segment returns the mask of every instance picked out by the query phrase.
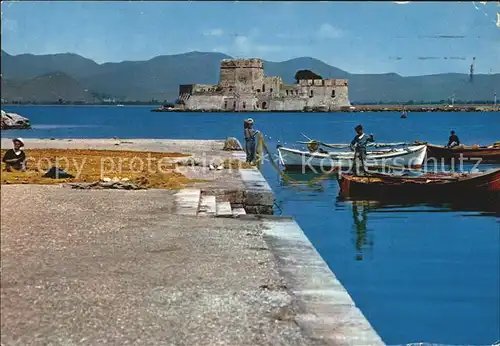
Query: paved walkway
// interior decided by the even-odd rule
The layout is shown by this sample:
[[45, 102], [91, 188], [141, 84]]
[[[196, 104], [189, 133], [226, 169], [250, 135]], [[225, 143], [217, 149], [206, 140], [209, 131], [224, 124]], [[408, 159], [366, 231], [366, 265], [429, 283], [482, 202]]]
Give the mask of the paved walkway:
[[98, 191], [76, 190], [54, 186], [12, 185], [2, 187], [1, 249], [2, 269], [1, 302], [1, 321], [2, 343], [6, 345], [64, 344], [68, 345], [127, 344], [157, 345], [309, 345], [316, 343], [304, 337], [294, 319], [296, 308], [278, 272], [277, 266], [262, 237], [262, 223], [254, 220], [224, 219], [176, 215], [173, 193], [165, 190], [126, 191], [102, 190]]

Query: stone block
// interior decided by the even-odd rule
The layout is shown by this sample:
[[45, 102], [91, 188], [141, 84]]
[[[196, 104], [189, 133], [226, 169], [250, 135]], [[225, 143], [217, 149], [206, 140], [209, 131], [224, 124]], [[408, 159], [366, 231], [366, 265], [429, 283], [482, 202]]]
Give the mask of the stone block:
[[206, 195], [201, 197], [201, 199], [199, 209], [199, 215], [204, 215], [213, 216], [216, 212], [216, 197], [214, 196], [208, 196]]
[[216, 216], [219, 217], [229, 217], [233, 215], [230, 203], [228, 202], [221, 202], [216, 204]]
[[254, 190], [245, 191], [244, 205], [253, 205], [272, 206], [274, 203], [274, 197], [272, 191]]
[[272, 215], [274, 214], [274, 210], [273, 206], [264, 206], [262, 205], [257, 207], [258, 214], [263, 215]]
[[272, 206], [252, 205], [245, 205], [245, 210], [247, 214], [260, 215], [272, 215], [274, 214], [274, 210]]
[[252, 206], [246, 205], [245, 208], [244, 208], [247, 214], [258, 214], [258, 207], [256, 206]]
[[246, 213], [246, 212], [244, 208], [233, 208], [232, 213], [233, 211], [233, 216], [235, 217], [239, 217], [239, 216], [247, 214]]
[[229, 190], [223, 192], [223, 195], [225, 199], [233, 204], [244, 204], [245, 202], [245, 198], [244, 191], [242, 190]]

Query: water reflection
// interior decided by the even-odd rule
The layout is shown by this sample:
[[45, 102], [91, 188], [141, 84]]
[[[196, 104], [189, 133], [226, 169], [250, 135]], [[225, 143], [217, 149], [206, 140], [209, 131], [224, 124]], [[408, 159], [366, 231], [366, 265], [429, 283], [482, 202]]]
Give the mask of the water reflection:
[[[500, 225], [500, 204], [498, 200], [478, 197], [472, 198], [468, 196], [464, 198], [453, 196], [454, 200], [449, 200], [451, 196], [440, 196], [442, 200], [417, 200], [411, 196], [399, 196], [394, 199], [380, 196], [375, 200], [366, 198], [344, 198], [339, 195], [339, 188], [335, 174], [324, 178], [319, 174], [288, 173], [291, 179], [285, 180], [278, 176], [280, 188], [276, 190], [279, 196], [277, 204], [277, 214], [291, 214], [297, 217], [302, 223], [310, 225], [308, 231], [321, 233], [321, 243], [330, 238], [341, 237], [341, 235], [324, 235], [320, 219], [334, 217], [339, 227], [345, 229], [343, 244], [350, 248], [349, 255], [355, 262], [370, 262], [370, 255], [374, 249], [374, 236], [382, 237], [379, 243], [384, 243], [384, 238], [394, 225], [403, 222], [411, 223], [411, 227], [419, 228], [418, 223], [424, 219], [431, 220], [449, 220], [445, 223], [450, 223], [450, 219], [478, 217], [497, 219], [496, 225]], [[440, 212], [442, 216], [435, 215]]]
[[279, 181], [279, 185], [282, 187], [286, 186], [294, 189], [300, 191], [306, 190], [319, 192], [324, 191], [327, 180], [337, 179], [337, 175], [326, 175], [314, 173], [307, 173], [287, 172], [285, 178], [278, 176]]
[[[310, 182], [322, 181], [332, 179], [337, 179], [338, 175], [333, 173], [326, 175], [320, 173], [306, 172], [308, 173], [294, 172], [286, 172], [286, 176], [290, 178], [289, 183], [294, 184], [298, 183], [298, 184], [302, 183], [306, 184]], [[286, 180], [281, 178], [281, 184], [287, 184]]]
[[363, 260], [363, 252], [365, 249], [365, 247], [369, 248], [373, 246], [374, 243], [372, 238], [367, 229], [367, 214], [371, 207], [371, 203], [367, 201], [353, 201], [352, 206], [353, 227], [355, 234], [355, 242], [356, 254], [355, 259], [359, 261]]
[[371, 211], [398, 212], [402, 211], [409, 212], [476, 212], [476, 216], [493, 216], [500, 217], [500, 199], [495, 196], [480, 196], [477, 198], [470, 197], [464, 198], [460, 198], [453, 200], [446, 200], [442, 195], [440, 199], [432, 200], [414, 200], [409, 196], [403, 196], [396, 198], [385, 198], [375, 201], [373, 200], [369, 201], [361, 199], [356, 199], [346, 198], [339, 195], [336, 201], [343, 202], [371, 202]]
[[460, 212], [460, 217], [489, 216], [497, 217], [500, 225], [500, 211], [490, 204], [458, 203], [457, 202], [443, 203], [393, 203], [369, 200], [360, 200], [346, 201], [339, 198], [336, 204], [340, 206], [338, 202], [345, 208], [350, 209], [352, 216], [352, 224], [351, 228], [353, 232], [355, 249], [356, 253], [355, 258], [356, 261], [362, 261], [368, 251], [372, 251], [374, 244], [374, 230], [369, 228], [368, 220], [371, 218], [368, 216], [377, 213], [384, 219], [393, 219], [397, 216], [393, 213], [398, 213], [399, 217], [406, 218], [410, 217], [410, 214], [435, 212], [446, 213]]

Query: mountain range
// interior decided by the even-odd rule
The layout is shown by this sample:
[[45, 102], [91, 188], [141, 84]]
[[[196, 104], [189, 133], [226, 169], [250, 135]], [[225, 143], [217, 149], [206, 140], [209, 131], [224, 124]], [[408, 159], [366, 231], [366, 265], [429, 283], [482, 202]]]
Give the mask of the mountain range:
[[[9, 101], [19, 101], [56, 102], [60, 99], [67, 101], [94, 102], [107, 98], [113, 98], [124, 101], [176, 100], [179, 84], [214, 84], [218, 82], [220, 60], [232, 58], [226, 54], [207, 52], [192, 52], [174, 55], [158, 56], [146, 61], [128, 61], [98, 64], [94, 61], [72, 53], [44, 55], [23, 54], [19, 55], [11, 55], [1, 50], [2, 99]], [[431, 75], [404, 77], [395, 73], [377, 74], [353, 74], [309, 57], [301, 57], [281, 62], [264, 61], [265, 74], [269, 76], [279, 76], [287, 83], [293, 83], [296, 71], [305, 69], [310, 70], [326, 78], [345, 78], [349, 80], [349, 95], [352, 102], [406, 102], [411, 100], [415, 102], [449, 100], [453, 94], [459, 100], [492, 100], [494, 92], [500, 92], [500, 74], [474, 75], [471, 83], [468, 74], [450, 73]]]

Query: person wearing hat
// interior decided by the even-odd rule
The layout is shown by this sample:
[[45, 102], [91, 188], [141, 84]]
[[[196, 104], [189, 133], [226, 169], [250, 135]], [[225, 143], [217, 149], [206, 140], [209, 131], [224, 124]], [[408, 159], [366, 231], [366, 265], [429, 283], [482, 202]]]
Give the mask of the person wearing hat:
[[249, 118], [244, 121], [244, 128], [245, 146], [245, 150], [247, 155], [246, 160], [247, 163], [251, 163], [255, 160], [256, 152], [256, 142], [255, 137], [258, 135], [259, 131], [253, 129], [254, 120], [251, 118]]
[[2, 160], [2, 162], [6, 164], [5, 170], [10, 171], [16, 170], [25, 171], [26, 157], [25, 152], [21, 149], [23, 149], [24, 143], [21, 138], [13, 139], [13, 144], [14, 148], [7, 150]]
[[366, 173], [365, 163], [366, 159], [367, 153], [366, 147], [369, 142], [374, 142], [373, 134], [367, 135], [363, 132], [363, 128], [361, 124], [360, 124], [355, 127], [356, 135], [352, 141], [350, 147], [354, 152], [354, 174], [360, 175], [359, 167], [360, 169], [361, 167], [362, 173]]

